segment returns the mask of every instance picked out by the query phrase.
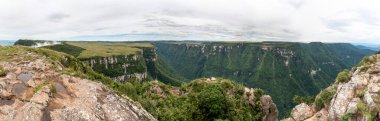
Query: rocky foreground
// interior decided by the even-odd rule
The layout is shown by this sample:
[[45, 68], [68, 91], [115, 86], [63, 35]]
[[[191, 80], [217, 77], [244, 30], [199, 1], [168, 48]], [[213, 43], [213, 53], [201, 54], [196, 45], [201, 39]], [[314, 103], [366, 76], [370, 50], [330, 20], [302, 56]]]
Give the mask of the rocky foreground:
[[31, 121], [47, 120], [86, 121], [106, 120], [133, 121], [144, 121], [157, 120], [139, 105], [128, 99], [128, 97], [121, 97], [115, 94], [105, 86], [97, 82], [85, 79], [83, 79], [63, 73], [64, 67], [58, 63], [54, 64], [50, 58], [31, 52], [24, 51], [16, 52], [5, 52], [4, 48], [0, 48], [0, 79], [0, 121], [22, 120]]
[[[360, 63], [358, 67], [349, 72], [338, 75], [337, 82], [332, 85], [324, 90], [316, 97], [316, 101], [312, 104], [308, 105], [304, 103], [298, 105], [292, 110], [290, 118], [285, 119], [285, 121], [304, 121], [302, 120], [311, 121], [336, 121], [340, 120], [345, 121], [380, 121], [380, 54], [378, 54], [366, 58]], [[347, 79], [344, 79], [346, 75]]]

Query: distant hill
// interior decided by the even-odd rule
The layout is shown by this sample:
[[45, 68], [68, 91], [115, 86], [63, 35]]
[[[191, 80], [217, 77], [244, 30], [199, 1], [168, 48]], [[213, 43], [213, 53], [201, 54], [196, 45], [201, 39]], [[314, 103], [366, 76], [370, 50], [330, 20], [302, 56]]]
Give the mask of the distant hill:
[[375, 51], [379, 51], [380, 50], [380, 46], [374, 46], [370, 47], [372, 46], [357, 45], [355, 46], [361, 49], [367, 49]]

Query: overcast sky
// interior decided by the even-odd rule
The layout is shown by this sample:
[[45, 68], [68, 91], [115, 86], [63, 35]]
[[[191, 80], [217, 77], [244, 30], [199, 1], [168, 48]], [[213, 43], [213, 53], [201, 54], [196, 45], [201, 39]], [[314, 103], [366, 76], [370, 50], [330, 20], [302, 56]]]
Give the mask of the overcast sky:
[[211, 40], [246, 41], [287, 41], [308, 42], [312, 41], [335, 42], [380, 43], [380, 4], [379, 0], [0, 0], [0, 40], [16, 39], [23, 38], [38, 39], [61, 40]]

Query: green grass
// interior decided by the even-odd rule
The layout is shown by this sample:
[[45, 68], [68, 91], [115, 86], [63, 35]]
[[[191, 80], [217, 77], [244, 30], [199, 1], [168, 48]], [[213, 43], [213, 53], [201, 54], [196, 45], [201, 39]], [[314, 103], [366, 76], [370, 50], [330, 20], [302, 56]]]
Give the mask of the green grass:
[[33, 90], [34, 93], [36, 93], [40, 91], [43, 87], [49, 84], [47, 81], [44, 81], [43, 83], [36, 86]]
[[135, 54], [139, 52], [141, 52], [141, 47], [152, 47], [154, 46], [148, 43], [124, 43], [100, 42], [66, 42], [67, 44], [79, 47], [85, 49], [79, 54], [78, 58], [89, 58], [98, 56], [103, 57], [107, 57], [115, 55], [124, 55]]
[[80, 47], [75, 46], [67, 44], [66, 42], [61, 43], [63, 44], [59, 44], [42, 47], [45, 48], [53, 50], [60, 52], [62, 52], [66, 53], [70, 55], [72, 55], [76, 57], [80, 55], [84, 49]]

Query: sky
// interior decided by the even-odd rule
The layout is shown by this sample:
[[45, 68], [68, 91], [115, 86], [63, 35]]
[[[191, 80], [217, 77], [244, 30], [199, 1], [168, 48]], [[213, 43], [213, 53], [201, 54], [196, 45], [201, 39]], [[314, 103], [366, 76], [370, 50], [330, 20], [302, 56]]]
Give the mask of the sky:
[[305, 42], [319, 41], [326, 42], [376, 43], [380, 43], [380, 0], [0, 0], [0, 40], [21, 39], [72, 40], [104, 40], [117, 41], [140, 40], [204, 40], [227, 41], [282, 41]]

